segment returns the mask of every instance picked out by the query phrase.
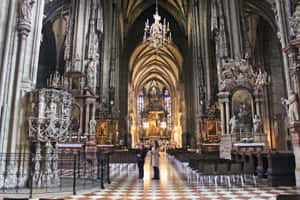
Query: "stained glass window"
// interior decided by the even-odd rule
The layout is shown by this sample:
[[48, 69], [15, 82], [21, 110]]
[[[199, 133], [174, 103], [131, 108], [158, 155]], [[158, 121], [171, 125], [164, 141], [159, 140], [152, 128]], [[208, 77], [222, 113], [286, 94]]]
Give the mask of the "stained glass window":
[[142, 91], [139, 96], [137, 102], [138, 119], [138, 126], [140, 127], [142, 126], [141, 117], [142, 117], [141, 115], [144, 110], [144, 95], [143, 91]]
[[167, 113], [167, 126], [170, 131], [172, 127], [171, 126], [171, 99], [169, 95], [169, 93], [167, 89], [165, 89], [164, 92], [164, 108]]

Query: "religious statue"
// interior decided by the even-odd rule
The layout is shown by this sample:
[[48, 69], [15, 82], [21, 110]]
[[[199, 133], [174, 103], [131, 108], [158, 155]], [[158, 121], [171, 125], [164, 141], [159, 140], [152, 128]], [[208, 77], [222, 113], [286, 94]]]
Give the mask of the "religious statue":
[[233, 76], [233, 72], [232, 72], [234, 68], [234, 60], [232, 59], [226, 59], [224, 65], [223, 63], [224, 68], [223, 66], [223, 72], [222, 72], [224, 79], [231, 79]]
[[88, 63], [87, 74], [87, 80], [88, 86], [90, 86], [94, 91], [96, 87], [96, 70], [97, 64], [96, 60], [92, 60]]
[[230, 120], [229, 122], [231, 131], [231, 135], [232, 134], [236, 131], [237, 124], [237, 120], [235, 114]]
[[153, 97], [155, 97], [157, 95], [157, 91], [155, 87], [153, 86], [151, 89], [150, 95]]
[[256, 75], [255, 84], [259, 86], [263, 86], [268, 84], [270, 82], [270, 78], [271, 77], [267, 76], [266, 72], [264, 73], [263, 74], [260, 68], [259, 71]]
[[65, 78], [63, 83], [64, 85], [63, 84], [64, 89], [68, 90], [69, 88], [69, 80], [66, 78]]
[[37, 141], [36, 146], [35, 159], [34, 166], [33, 183], [36, 187], [40, 187], [42, 183], [41, 184], [42, 179], [41, 177], [42, 173], [40, 172], [42, 172], [41, 167], [41, 162], [40, 162], [42, 158], [41, 153], [41, 149], [39, 141], [38, 143]]
[[51, 169], [52, 155], [52, 143], [51, 145], [50, 141], [47, 141], [45, 146], [46, 148], [46, 164], [45, 162], [46, 176], [51, 173]]
[[239, 62], [238, 61], [239, 69], [240, 71], [245, 74], [249, 75], [253, 74], [252, 66], [249, 62], [249, 57], [248, 57], [244, 59], [240, 59], [242, 60]]
[[254, 133], [257, 134], [255, 133], [260, 133], [261, 131], [261, 121], [259, 117], [260, 116], [255, 115], [254, 119], [253, 120]]
[[20, 5], [19, 12], [19, 16], [20, 20], [28, 23], [31, 23], [31, 18], [33, 5], [35, 2], [35, 0], [23, 0]]
[[286, 99], [282, 98], [282, 103], [288, 105], [288, 115], [290, 122], [299, 121], [299, 117], [298, 106], [297, 96], [294, 92], [290, 91], [290, 95], [289, 95], [288, 99]]
[[96, 129], [95, 128], [97, 123], [96, 120], [93, 119], [89, 121], [90, 128], [90, 132], [91, 134], [96, 132]]
[[235, 79], [239, 84], [246, 84], [244, 83], [248, 81], [248, 80], [245, 76], [245, 74], [240, 72], [240, 74], [239, 72]]
[[57, 111], [57, 105], [54, 100], [55, 99], [52, 99], [49, 104], [48, 111], [49, 114], [47, 115], [50, 116], [53, 118], [55, 115], [56, 117]]

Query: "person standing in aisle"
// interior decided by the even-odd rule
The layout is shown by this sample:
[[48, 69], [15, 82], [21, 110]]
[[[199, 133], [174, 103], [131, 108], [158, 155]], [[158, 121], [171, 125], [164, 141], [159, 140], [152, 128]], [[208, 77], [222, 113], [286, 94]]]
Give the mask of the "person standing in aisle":
[[159, 152], [160, 151], [159, 148], [158, 141], [154, 141], [154, 144], [151, 150], [151, 166], [153, 167], [154, 173], [154, 177], [151, 179], [155, 180], [159, 180]]
[[138, 147], [140, 148], [136, 150], [136, 160], [139, 172], [139, 179], [143, 179], [144, 175], [144, 167], [145, 159], [147, 152], [145, 149], [143, 144], [142, 144]]

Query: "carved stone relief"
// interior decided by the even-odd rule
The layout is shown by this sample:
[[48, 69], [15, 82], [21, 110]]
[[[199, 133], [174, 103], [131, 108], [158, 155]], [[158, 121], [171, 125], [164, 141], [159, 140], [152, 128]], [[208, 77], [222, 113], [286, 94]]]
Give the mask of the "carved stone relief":
[[[70, 122], [72, 99], [72, 95], [63, 90], [49, 89], [38, 89], [40, 90], [35, 90], [30, 93], [31, 115], [29, 118], [29, 137], [35, 146], [35, 150], [33, 182], [35, 187], [42, 187], [43, 185], [52, 186], [56, 186], [60, 183], [57, 170], [57, 164], [58, 160], [57, 151], [57, 142], [66, 141], [67, 139]], [[41, 167], [42, 162], [46, 166]]]
[[36, 4], [36, 0], [22, 0], [20, 4], [19, 11], [19, 23], [26, 23], [31, 24], [32, 16], [32, 9], [35, 2]]

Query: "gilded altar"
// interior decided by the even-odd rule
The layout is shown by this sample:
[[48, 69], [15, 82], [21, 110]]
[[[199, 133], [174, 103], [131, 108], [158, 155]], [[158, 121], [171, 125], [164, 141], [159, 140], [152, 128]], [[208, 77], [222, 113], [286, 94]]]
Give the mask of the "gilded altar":
[[155, 140], [170, 140], [170, 133], [168, 121], [168, 117], [170, 113], [166, 106], [167, 104], [168, 93], [166, 89], [160, 89], [158, 84], [154, 80], [146, 91], [146, 88], [143, 93], [145, 94], [145, 105], [143, 110], [141, 114], [141, 120], [142, 130], [140, 136], [141, 140], [145, 141], [148, 140], [152, 141]]

